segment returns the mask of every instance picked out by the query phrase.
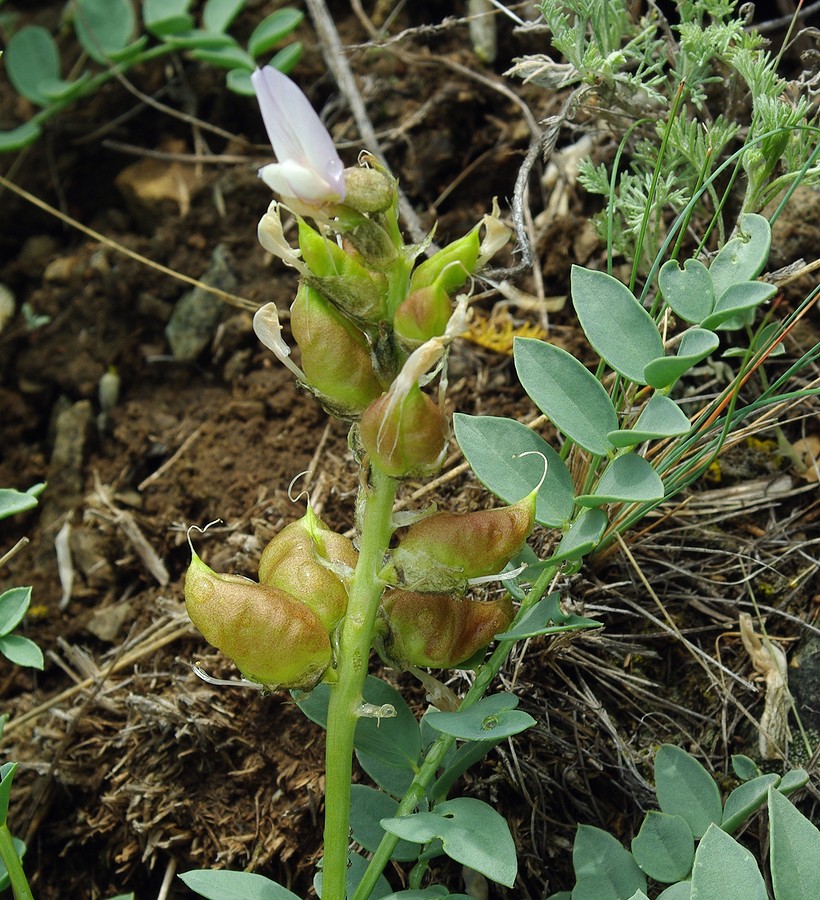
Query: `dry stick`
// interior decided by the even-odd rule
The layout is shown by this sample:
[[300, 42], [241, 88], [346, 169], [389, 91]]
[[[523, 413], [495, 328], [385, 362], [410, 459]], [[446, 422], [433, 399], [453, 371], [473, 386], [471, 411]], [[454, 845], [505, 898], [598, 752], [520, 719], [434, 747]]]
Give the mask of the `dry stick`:
[[0, 175], [0, 185], [10, 190], [32, 204], [97, 241], [143, 264], [175, 279], [211, 293], [230, 305], [253, 312], [257, 310], [259, 305], [243, 297], [219, 289], [156, 262], [107, 237], [83, 224]]
[[[333, 20], [328, 11], [324, 0], [307, 0], [307, 6], [321, 42], [325, 59], [340, 89], [347, 100], [363, 142], [382, 162], [389, 169], [354, 76], [347, 60]], [[427, 233], [421, 224], [407, 197], [399, 186], [398, 191], [398, 205], [402, 216], [414, 241], [420, 243], [425, 240]], [[433, 253], [435, 247], [431, 244], [429, 248]]]

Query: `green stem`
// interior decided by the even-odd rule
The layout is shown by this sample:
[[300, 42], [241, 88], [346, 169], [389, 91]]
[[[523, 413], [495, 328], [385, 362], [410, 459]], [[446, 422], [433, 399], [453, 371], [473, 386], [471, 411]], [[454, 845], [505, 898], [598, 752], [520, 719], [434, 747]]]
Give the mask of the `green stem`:
[[347, 613], [341, 629], [338, 652], [338, 680], [331, 688], [328, 712], [326, 744], [326, 773], [323, 884], [323, 900], [345, 900], [353, 745], [353, 741], [362, 701], [362, 692], [367, 672], [374, 625], [383, 586], [378, 577], [392, 532], [392, 510], [398, 482], [373, 467], [371, 484], [363, 488], [364, 499], [360, 553], [351, 588]]
[[[412, 814], [421, 805], [456, 738], [442, 733], [429, 748], [423, 762], [397, 808], [396, 817]], [[468, 709], [482, 698], [516, 644], [515, 640], [500, 641], [487, 661], [481, 666], [471, 687], [459, 705], [459, 711]], [[368, 900], [379, 877], [389, 862], [399, 838], [386, 832], [351, 900]], [[522, 603], [511, 628], [539, 601], [553, 579], [557, 567], [548, 567], [542, 571], [531, 590]]]
[[33, 896], [7, 824], [4, 822], [0, 827], [0, 856], [5, 864], [15, 900], [33, 900]]

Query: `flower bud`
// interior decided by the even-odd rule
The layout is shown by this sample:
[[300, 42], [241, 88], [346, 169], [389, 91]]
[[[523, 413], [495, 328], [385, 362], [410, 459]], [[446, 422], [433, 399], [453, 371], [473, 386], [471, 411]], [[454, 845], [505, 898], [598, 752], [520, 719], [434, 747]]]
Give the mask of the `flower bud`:
[[314, 391], [330, 412], [342, 418], [357, 418], [382, 391], [382, 386], [374, 371], [367, 337], [316, 290], [303, 283], [300, 287], [291, 309], [291, 331], [301, 351], [301, 362], [308, 387]]
[[414, 270], [410, 283], [410, 293], [429, 286], [435, 282], [440, 284], [446, 292], [450, 293], [462, 286], [470, 275], [475, 271], [480, 247], [479, 226], [475, 226], [468, 234], [444, 247], [422, 263]]
[[268, 686], [310, 690], [319, 682], [333, 660], [329, 636], [316, 614], [285, 591], [257, 584], [240, 576], [214, 573], [194, 552], [185, 579], [185, 602], [189, 617], [208, 642], [231, 658], [245, 677]]
[[432, 338], [444, 334], [452, 312], [452, 302], [449, 295], [441, 284], [441, 278], [432, 284], [414, 291], [400, 304], [396, 311], [393, 322], [394, 332], [401, 345], [414, 347]]
[[386, 592], [381, 601], [381, 632], [377, 638], [377, 649], [389, 661], [402, 667], [409, 665], [436, 668], [458, 668], [491, 642], [495, 634], [504, 631], [513, 619], [512, 603], [508, 595], [489, 601], [478, 601], [447, 594], [421, 593], [394, 589]]
[[346, 570], [353, 570], [359, 556], [349, 539], [329, 529], [309, 507], [305, 516], [287, 526], [268, 543], [263, 552], [259, 565], [259, 583], [286, 591], [315, 612], [327, 632], [331, 632], [346, 613], [348, 598], [347, 590], [340, 576]]
[[364, 166], [358, 166], [345, 169], [344, 173], [347, 192], [344, 204], [361, 213], [378, 213], [387, 210], [397, 199], [396, 182], [386, 173]]
[[536, 491], [516, 503], [510, 506], [466, 513], [435, 513], [412, 524], [401, 538], [381, 576], [390, 583], [400, 584], [416, 590], [465, 592], [468, 580], [498, 574], [524, 546], [534, 526]]
[[388, 392], [373, 401], [364, 412], [360, 424], [360, 439], [365, 450], [384, 473], [395, 478], [427, 476], [437, 472], [443, 463], [447, 446], [447, 432], [445, 419], [436, 403], [413, 382], [403, 394], [398, 391], [395, 383]]

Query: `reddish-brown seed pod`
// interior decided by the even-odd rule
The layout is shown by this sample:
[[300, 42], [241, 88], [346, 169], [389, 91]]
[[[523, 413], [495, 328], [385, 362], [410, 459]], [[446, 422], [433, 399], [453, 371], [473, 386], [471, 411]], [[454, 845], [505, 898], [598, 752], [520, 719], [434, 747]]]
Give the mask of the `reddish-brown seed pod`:
[[386, 659], [401, 666], [413, 665], [435, 668], [454, 668], [467, 661], [491, 642], [495, 634], [503, 632], [513, 619], [513, 605], [508, 595], [489, 601], [476, 601], [456, 595], [425, 593], [394, 589], [386, 592], [381, 600], [382, 634], [378, 641], [378, 649]]
[[349, 539], [329, 529], [308, 506], [305, 516], [287, 526], [268, 543], [263, 552], [259, 565], [259, 582], [288, 592], [315, 612], [328, 632], [332, 631], [347, 611], [348, 591], [336, 571], [340, 568], [354, 569], [358, 558], [358, 553]]
[[511, 559], [522, 550], [534, 526], [536, 496], [534, 492], [513, 505], [487, 510], [464, 513], [435, 512], [408, 527], [392, 554], [383, 575], [389, 581], [415, 589], [447, 591], [466, 588], [467, 580], [500, 573]]
[[414, 383], [402, 397], [394, 388], [372, 402], [365, 411], [360, 422], [360, 435], [361, 443], [373, 462], [385, 473], [395, 478], [419, 477], [433, 474], [439, 470], [446, 454], [447, 438], [446, 422], [437, 404]]
[[185, 602], [190, 619], [207, 641], [231, 658], [245, 677], [268, 686], [312, 690], [333, 661], [329, 635], [316, 614], [285, 591], [255, 583], [239, 576], [215, 573], [194, 553], [185, 578]]

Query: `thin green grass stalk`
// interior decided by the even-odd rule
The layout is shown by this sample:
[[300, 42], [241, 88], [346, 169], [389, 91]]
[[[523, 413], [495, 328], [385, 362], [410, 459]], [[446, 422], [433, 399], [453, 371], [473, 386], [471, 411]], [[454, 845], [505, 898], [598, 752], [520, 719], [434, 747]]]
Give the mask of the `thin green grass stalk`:
[[640, 260], [643, 254], [644, 244], [658, 182], [660, 178], [662, 162], [668, 145], [672, 124], [680, 109], [683, 97], [685, 82], [681, 81], [678, 87], [672, 106], [656, 161], [646, 207], [642, 221], [635, 253], [629, 287], [633, 293], [636, 284]]
[[607, 210], [607, 274], [612, 275], [614, 253], [613, 248], [615, 197], [617, 186], [620, 161], [629, 140], [634, 130], [640, 125], [652, 121], [646, 118], [642, 118], [637, 120], [628, 128], [619, 144], [616, 154], [613, 160], [609, 191]]
[[[410, 815], [419, 808], [436, 778], [437, 773], [456, 739], [450, 735], [440, 734], [427, 751], [425, 758], [399, 805], [395, 816]], [[473, 684], [460, 703], [459, 710], [469, 709], [481, 699], [497, 676], [518, 641], [512, 640], [498, 642], [491, 655], [478, 670]], [[388, 864], [399, 839], [396, 835], [385, 833], [367, 868], [351, 900], [368, 900], [380, 876]], [[521, 604], [515, 618], [509, 627], [510, 630], [524, 617], [543, 596], [558, 571], [558, 567], [548, 567], [543, 570]]]

